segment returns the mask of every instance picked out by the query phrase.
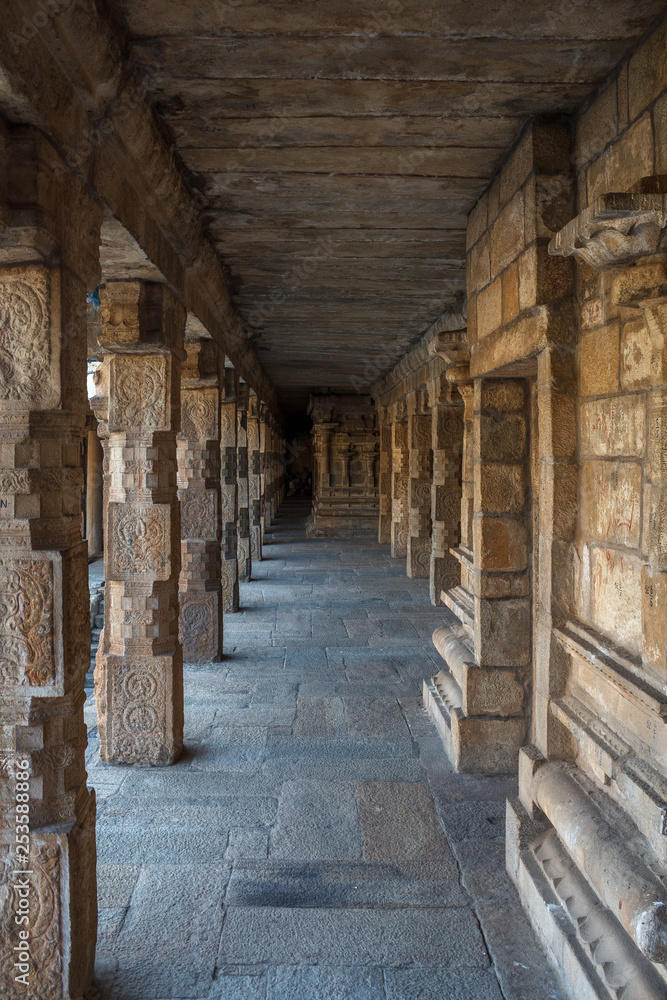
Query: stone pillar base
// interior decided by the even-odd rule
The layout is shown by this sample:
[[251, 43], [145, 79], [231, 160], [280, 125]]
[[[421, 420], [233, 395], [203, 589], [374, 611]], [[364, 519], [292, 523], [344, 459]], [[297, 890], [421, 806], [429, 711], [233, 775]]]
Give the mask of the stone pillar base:
[[446, 665], [437, 676], [425, 681], [423, 688], [424, 705], [439, 731], [452, 764], [459, 771], [467, 773], [501, 774], [515, 772], [519, 750], [525, 739], [526, 724], [522, 715], [524, 692], [512, 669], [480, 666], [474, 662], [474, 655], [468, 641], [468, 630], [465, 625], [437, 629], [432, 639]]
[[104, 644], [101, 638], [96, 659], [95, 676], [95, 689], [100, 740], [100, 755], [105, 762], [116, 765], [125, 764], [142, 764], [162, 766], [174, 763], [182, 753], [183, 713], [182, 652], [180, 645], [174, 654], [130, 657], [102, 652]]

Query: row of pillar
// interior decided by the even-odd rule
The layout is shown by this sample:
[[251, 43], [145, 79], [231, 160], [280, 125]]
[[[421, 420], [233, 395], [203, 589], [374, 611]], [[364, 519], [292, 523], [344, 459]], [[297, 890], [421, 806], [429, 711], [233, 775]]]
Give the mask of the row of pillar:
[[458, 575], [458, 562], [449, 550], [460, 542], [459, 509], [461, 491], [461, 464], [463, 433], [463, 408], [461, 396], [441, 373], [387, 405], [379, 405], [380, 467], [380, 508], [378, 538], [381, 543], [390, 544], [392, 557], [406, 559], [406, 569], [408, 577], [429, 579], [431, 599], [434, 604], [442, 604], [441, 593], [453, 584]]
[[95, 681], [102, 760], [116, 764], [171, 764], [182, 750], [183, 718], [182, 663], [218, 661], [222, 656], [223, 612], [239, 609], [239, 581], [251, 580], [253, 560], [262, 560], [262, 522], [271, 523], [276, 495], [272, 492], [268, 520], [261, 489], [261, 424], [273, 451], [266, 457], [270, 483], [278, 483], [276, 429], [260, 400], [226, 363], [216, 343], [206, 337], [186, 337], [186, 310], [165, 284], [118, 280], [100, 288], [102, 362], [95, 376], [98, 391], [92, 402], [104, 444], [105, 576], [105, 621], [98, 651]]

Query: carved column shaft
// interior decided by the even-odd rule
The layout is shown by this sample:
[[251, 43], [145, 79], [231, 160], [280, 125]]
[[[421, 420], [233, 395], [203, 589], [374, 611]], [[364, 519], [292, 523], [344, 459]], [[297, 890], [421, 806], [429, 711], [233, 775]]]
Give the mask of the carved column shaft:
[[177, 497], [176, 433], [180, 424], [180, 381], [185, 311], [165, 285], [134, 281], [109, 283], [101, 288], [102, 318], [101, 347], [108, 352], [99, 374], [103, 392], [92, 401], [100, 419], [105, 420], [109, 477], [105, 535], [107, 547], [106, 566], [105, 623], [98, 652], [95, 679], [101, 759], [113, 763], [171, 764], [182, 751], [183, 716], [182, 651], [178, 635], [178, 583], [180, 567], [180, 507]]
[[408, 516], [408, 487], [409, 469], [408, 424], [405, 412], [405, 403], [394, 404], [394, 417], [392, 429], [392, 516], [391, 539], [391, 556], [397, 558], [405, 558], [407, 554]]
[[379, 514], [378, 541], [383, 544], [391, 544], [392, 503], [392, 427], [387, 407], [380, 407], [379, 426], [380, 458], [379, 483]]
[[412, 578], [429, 578], [431, 547], [431, 511], [432, 447], [431, 419], [425, 390], [418, 390], [408, 395], [408, 434], [409, 456], [408, 504], [407, 575]]
[[221, 658], [223, 629], [222, 616], [220, 503], [220, 434], [219, 429], [220, 395], [218, 375], [218, 347], [213, 341], [200, 339], [186, 342], [187, 359], [182, 371], [181, 388], [181, 430], [178, 436], [178, 494], [181, 505], [181, 569], [179, 583], [179, 631], [185, 660], [191, 662], [211, 662]]
[[248, 450], [248, 467], [251, 560], [262, 561], [262, 534], [260, 436], [259, 400], [254, 392], [250, 392], [247, 422]]
[[221, 407], [221, 500], [222, 522], [222, 588], [223, 610], [229, 612], [236, 612], [239, 608], [239, 595], [237, 545], [238, 532], [237, 517], [238, 504], [237, 487], [237, 376], [233, 369], [224, 368], [224, 392]]
[[86, 421], [86, 293], [99, 282], [99, 233], [102, 216], [75, 179], [57, 169], [62, 165], [43, 137], [27, 127], [2, 137], [11, 171], [0, 183], [6, 203], [0, 204], [3, 227], [0, 237], [0, 679], [0, 896], [3, 900], [0, 937], [4, 946], [0, 975], [0, 994], [6, 999], [81, 997], [92, 980], [96, 937], [95, 796], [86, 787], [85, 752], [87, 740], [83, 717], [84, 679], [90, 655], [87, 548], [82, 539], [82, 489], [81, 443]]
[[238, 391], [237, 414], [237, 478], [238, 500], [237, 527], [238, 525], [237, 552], [239, 580], [248, 582], [251, 578], [250, 508], [248, 452], [248, 386], [240, 381]]
[[461, 462], [463, 439], [463, 409], [458, 392], [446, 380], [444, 376], [440, 376], [431, 386], [433, 471], [431, 499], [432, 541], [430, 559], [430, 596], [433, 604], [443, 604], [441, 593], [459, 583], [460, 565], [450, 551], [460, 543]]
[[267, 439], [266, 412], [266, 405], [260, 402], [259, 438], [260, 442], [259, 454], [260, 482], [260, 506], [261, 528], [262, 541], [268, 524], [266, 505], [266, 461]]

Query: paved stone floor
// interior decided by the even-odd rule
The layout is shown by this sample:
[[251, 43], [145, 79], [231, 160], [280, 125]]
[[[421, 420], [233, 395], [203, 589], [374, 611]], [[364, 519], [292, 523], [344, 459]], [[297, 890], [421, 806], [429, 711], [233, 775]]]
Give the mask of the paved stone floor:
[[107, 1000], [166, 1000], [170, 998], [248, 1000], [560, 1000], [561, 995], [503, 870], [504, 798], [515, 791], [512, 781], [455, 777], [420, 702], [421, 680], [439, 667], [429, 636], [449, 613], [429, 605], [427, 582], [406, 579], [404, 561], [392, 560], [386, 548], [371, 542], [305, 539], [302, 505], [285, 508], [267, 540], [265, 560], [254, 568], [254, 582], [242, 586], [242, 612], [225, 616], [225, 661], [185, 668], [186, 752], [172, 768], [109, 767], [100, 764], [92, 703], [86, 705], [90, 725], [89, 776], [98, 796], [99, 918], [97, 985]]

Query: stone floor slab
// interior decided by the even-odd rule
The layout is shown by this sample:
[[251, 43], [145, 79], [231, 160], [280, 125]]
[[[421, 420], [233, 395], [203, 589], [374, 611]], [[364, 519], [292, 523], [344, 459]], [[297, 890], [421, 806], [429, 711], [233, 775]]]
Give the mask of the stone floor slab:
[[270, 855], [274, 858], [310, 860], [335, 860], [356, 859], [361, 857], [362, 843], [357, 812], [354, 786], [350, 783], [333, 783], [305, 779], [298, 781], [286, 781], [281, 795], [276, 826], [271, 839]]
[[457, 906], [470, 905], [471, 899], [461, 886], [458, 866], [451, 853], [448, 859], [439, 861], [375, 862], [280, 862], [256, 863], [245, 861], [234, 866], [225, 900], [227, 905], [242, 906], [330, 907]]
[[220, 963], [244, 963], [260, 961], [273, 965], [292, 964], [386, 965], [399, 966], [410, 963], [485, 968], [489, 965], [488, 955], [474, 914], [469, 908], [321, 909], [258, 908], [230, 907], [226, 913], [219, 955]]
[[180, 760], [170, 768], [112, 767], [100, 763], [94, 699], [88, 701], [90, 783], [100, 790], [98, 816], [100, 931], [96, 979], [103, 1000], [433, 1000], [562, 1000], [503, 867], [504, 799], [517, 793], [515, 780], [469, 778], [452, 773], [440, 740], [420, 705], [422, 680], [437, 671], [440, 662], [429, 638], [436, 627], [452, 620], [450, 611], [430, 605], [427, 582], [406, 578], [404, 563], [372, 540], [306, 539], [303, 523], [285, 513], [264, 540], [265, 559], [252, 569], [257, 580], [241, 583], [241, 612], [225, 616], [225, 658], [220, 664], [184, 664], [185, 748]]

